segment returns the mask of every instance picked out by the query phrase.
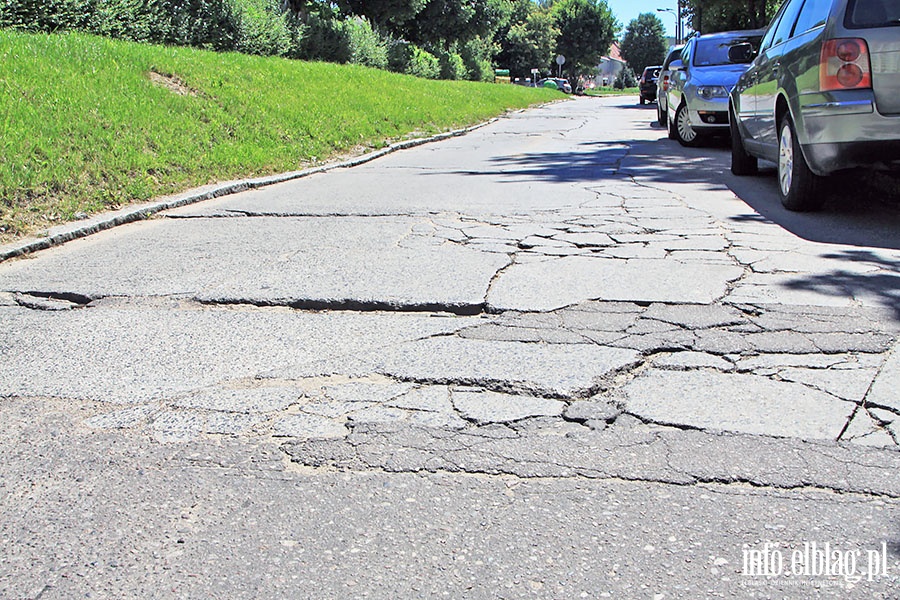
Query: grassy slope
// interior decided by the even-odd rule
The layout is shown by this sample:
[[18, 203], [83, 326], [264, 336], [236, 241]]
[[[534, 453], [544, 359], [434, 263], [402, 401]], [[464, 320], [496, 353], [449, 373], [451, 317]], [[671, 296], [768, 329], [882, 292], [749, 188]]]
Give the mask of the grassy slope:
[[[34, 35], [0, 30], [0, 243], [59, 220], [70, 220], [77, 212], [93, 212], [214, 181], [294, 169], [358, 147], [376, 147], [414, 132], [429, 133], [471, 124], [511, 109], [559, 97], [557, 92], [505, 85], [428, 81], [366, 68], [135, 44], [82, 35]], [[151, 81], [150, 72], [175, 76], [194, 93], [182, 95]]]
[[599, 88], [590, 90], [586, 90], [586, 95], [599, 97], [606, 96], [633, 95], [639, 95], [640, 91], [638, 87], [621, 89], [616, 89], [609, 87]]

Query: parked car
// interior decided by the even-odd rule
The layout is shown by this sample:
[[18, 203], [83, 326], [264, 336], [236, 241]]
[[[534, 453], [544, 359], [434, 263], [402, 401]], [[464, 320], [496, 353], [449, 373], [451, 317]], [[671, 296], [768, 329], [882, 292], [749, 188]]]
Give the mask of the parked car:
[[557, 78], [556, 81], [559, 89], [567, 94], [573, 94], [573, 89], [570, 83], [567, 79]]
[[546, 78], [538, 81], [537, 83], [538, 87], [549, 87], [545, 84], [548, 82], [552, 82], [558, 90], [562, 91], [567, 94], [572, 94], [573, 90], [571, 85], [567, 79], [561, 78]]
[[737, 175], [755, 174], [759, 158], [777, 162], [780, 199], [788, 210], [817, 210], [823, 205], [824, 176], [850, 168], [900, 162], [900, 1], [884, 0], [786, 0], [768, 29], [757, 56], [748, 46], [734, 47], [730, 52], [734, 60], [751, 62], [748, 71], [739, 79], [730, 97], [732, 152], [732, 172]]
[[672, 62], [680, 59], [683, 45], [679, 45], [671, 48], [666, 57], [661, 68], [657, 83], [658, 125], [665, 127], [667, 124], [667, 98], [668, 86], [671, 73], [669, 67]]
[[690, 39], [682, 50], [681, 58], [670, 63], [671, 72], [667, 94], [667, 123], [670, 138], [678, 140], [683, 146], [697, 146], [704, 136], [717, 132], [727, 133], [729, 125], [728, 110], [728, 97], [733, 86], [748, 67], [746, 63], [735, 64], [729, 57], [729, 49], [736, 45], [747, 44], [757, 49], [765, 31], [761, 30], [724, 32], [706, 35], [698, 35]]
[[656, 66], [649, 66], [645, 68], [639, 82], [640, 98], [640, 105], [657, 100], [657, 81], [662, 67], [658, 65]]

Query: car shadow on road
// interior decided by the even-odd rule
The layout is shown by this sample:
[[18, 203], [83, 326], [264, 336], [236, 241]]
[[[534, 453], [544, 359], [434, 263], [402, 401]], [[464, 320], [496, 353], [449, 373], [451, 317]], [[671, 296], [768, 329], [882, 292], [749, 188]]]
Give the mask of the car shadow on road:
[[858, 268], [854, 271], [838, 269], [822, 274], [799, 276], [785, 285], [790, 289], [808, 291], [827, 296], [842, 297], [851, 297], [856, 299], [876, 298], [883, 307], [893, 312], [895, 320], [900, 322], [900, 260], [882, 256], [868, 250], [844, 250], [836, 253], [824, 254], [823, 258], [842, 260], [860, 266], [871, 268], [871, 272], [861, 274]]
[[[814, 213], [798, 213], [787, 211], [779, 203], [774, 165], [761, 164], [760, 174], [752, 177], [736, 177], [730, 173], [730, 151], [725, 138], [708, 140], [702, 148], [685, 148], [670, 140], [595, 141], [581, 144], [574, 150], [556, 153], [538, 153], [496, 157], [493, 161], [501, 178], [590, 184], [593, 189], [602, 186], [602, 182], [632, 178], [644, 184], [657, 184], [677, 191], [679, 184], [688, 184], [712, 191], [729, 190], [750, 209], [724, 217], [736, 224], [749, 221], [775, 225], [807, 241], [831, 245], [856, 247], [861, 249], [840, 249], [832, 253], [823, 253], [822, 257], [854, 264], [854, 269], [835, 269], [827, 273], [799, 275], [785, 287], [847, 298], [868, 298], [889, 309], [900, 323], [900, 261], [877, 252], [881, 250], [900, 250], [900, 191], [880, 197], [860, 180], [849, 177], [833, 177], [825, 209]], [[872, 269], [859, 269], [862, 264]]]
[[616, 107], [618, 108], [633, 109], [649, 111], [656, 110], [657, 106], [656, 101], [643, 104], [638, 103], [630, 104], [624, 104]]
[[[709, 190], [730, 190], [753, 211], [732, 216], [735, 221], [751, 218], [774, 224], [805, 240], [820, 243], [900, 250], [900, 189], [890, 194], [870, 189], [852, 177], [835, 177], [830, 181], [829, 194], [824, 210], [813, 213], [788, 212], [779, 203], [774, 165], [762, 162], [759, 176], [737, 177], [730, 173], [730, 155], [726, 138], [711, 138], [700, 148], [685, 148], [670, 139], [585, 142], [568, 152], [534, 153], [495, 157], [492, 162], [498, 169], [491, 174], [507, 180], [518, 181], [532, 180], [595, 184], [603, 181], [631, 177], [644, 183], [673, 184], [697, 184]], [[651, 128], [663, 130], [655, 123]]]

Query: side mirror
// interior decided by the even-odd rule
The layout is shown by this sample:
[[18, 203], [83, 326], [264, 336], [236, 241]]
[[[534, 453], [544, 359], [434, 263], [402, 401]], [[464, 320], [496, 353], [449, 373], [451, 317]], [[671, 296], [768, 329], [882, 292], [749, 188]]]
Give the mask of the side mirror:
[[683, 61], [679, 59], [680, 60], [675, 60], [671, 62], [669, 66], [669, 70], [673, 72], [680, 71], [684, 70], [684, 66]]
[[742, 64], [750, 63], [755, 58], [755, 52], [752, 44], [746, 43], [742, 43], [730, 47], [728, 51], [729, 60], [733, 63]]

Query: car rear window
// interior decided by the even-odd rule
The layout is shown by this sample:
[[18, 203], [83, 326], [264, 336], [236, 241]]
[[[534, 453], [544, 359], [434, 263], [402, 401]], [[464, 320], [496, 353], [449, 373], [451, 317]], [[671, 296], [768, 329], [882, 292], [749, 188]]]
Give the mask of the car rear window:
[[729, 48], [735, 45], [745, 43], [750, 43], [754, 48], [758, 48], [761, 40], [761, 36], [745, 36], [725, 38], [712, 38], [704, 40], [702, 36], [695, 46], [693, 62], [693, 65], [699, 67], [725, 65], [732, 64], [728, 56]]
[[680, 59], [682, 53], [682, 49], [678, 49], [672, 51], [668, 56], [664, 62], [663, 70], [668, 70], [670, 63]]
[[865, 28], [895, 26], [900, 25], [900, 3], [895, 0], [851, 0], [847, 13], [846, 26], [850, 28]]

